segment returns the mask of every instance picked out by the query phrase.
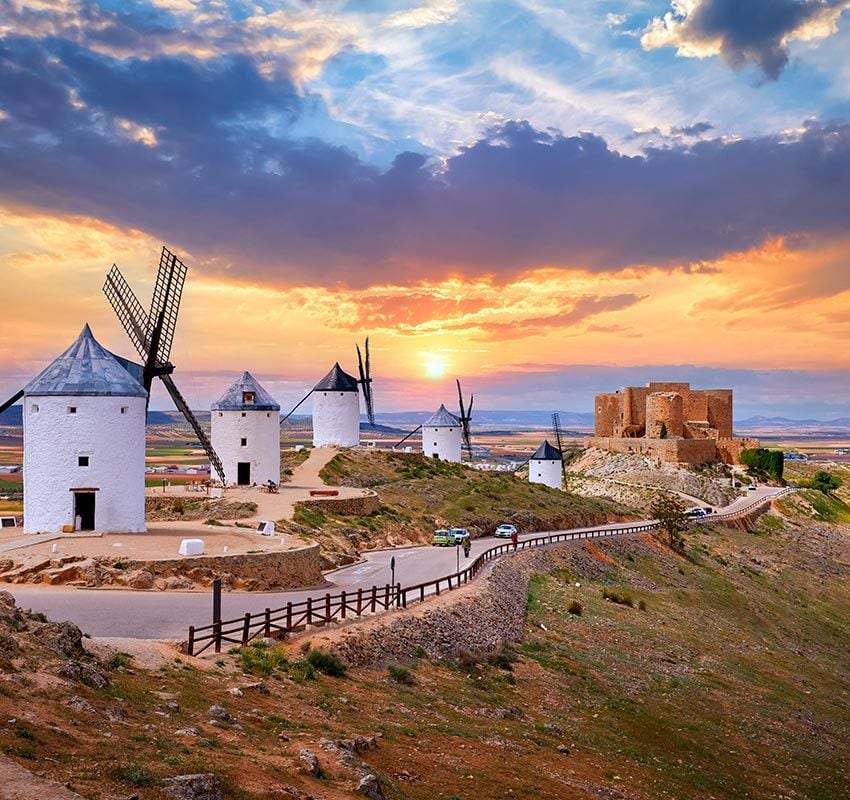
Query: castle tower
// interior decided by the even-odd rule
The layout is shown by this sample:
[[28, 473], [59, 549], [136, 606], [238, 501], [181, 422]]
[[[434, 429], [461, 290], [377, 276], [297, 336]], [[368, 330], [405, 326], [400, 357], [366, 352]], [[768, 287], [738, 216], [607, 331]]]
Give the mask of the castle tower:
[[437, 412], [422, 425], [422, 443], [423, 453], [429, 457], [435, 457], [445, 461], [454, 462], [461, 462], [462, 425], [460, 419], [451, 413], [442, 404]]
[[211, 442], [223, 465], [227, 484], [248, 485], [280, 482], [280, 405], [247, 370], [211, 407]]
[[24, 448], [24, 529], [25, 533], [60, 532], [64, 526], [101, 532], [145, 532], [145, 430], [147, 393], [142, 383], [142, 367], [118, 358], [97, 343], [87, 323], [74, 343], [24, 388], [23, 407]]
[[312, 393], [313, 401], [313, 411], [312, 418], [314, 447], [330, 446], [341, 447], [355, 447], [360, 445], [360, 409], [358, 383], [356, 379], [343, 371], [337, 362], [329, 373], [315, 386]]
[[679, 438], [683, 436], [684, 423], [683, 398], [681, 394], [676, 392], [656, 392], [648, 395], [646, 402], [646, 437], [655, 439], [662, 438]]
[[561, 490], [562, 486], [563, 470], [563, 458], [561, 452], [545, 440], [529, 460], [529, 482], [543, 484], [552, 488]]

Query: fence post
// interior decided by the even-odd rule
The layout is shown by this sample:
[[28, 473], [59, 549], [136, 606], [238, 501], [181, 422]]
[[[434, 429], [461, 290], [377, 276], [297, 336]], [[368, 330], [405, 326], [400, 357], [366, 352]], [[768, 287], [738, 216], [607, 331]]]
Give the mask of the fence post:
[[265, 608], [265, 623], [264, 634], [267, 639], [271, 636], [271, 612], [270, 608]]
[[420, 601], [423, 602], [425, 598], [425, 588], [424, 584], [420, 586]]
[[341, 599], [341, 603], [340, 616], [341, 619], [346, 619], [346, 592], [343, 590], [340, 595]]
[[362, 599], [363, 591], [361, 586], [357, 591], [357, 608], [356, 612], [357, 616], [362, 615], [363, 607], [362, 603]]
[[288, 602], [287, 606], [286, 617], [286, 628], [285, 633], [287, 634], [292, 631], [292, 602]]
[[312, 625], [312, 597], [308, 597], [306, 601], [306, 616], [305, 625]]
[[244, 617], [243, 625], [242, 640], [242, 645], [247, 645], [249, 636], [250, 629], [251, 615], [250, 613], [246, 613]]
[[331, 621], [331, 597], [330, 593], [326, 593], [325, 598], [325, 618], [328, 623]]
[[194, 636], [195, 630], [194, 626], [189, 626], [189, 636], [188, 640], [187, 649], [188, 655], [193, 656], [194, 652]]
[[384, 606], [387, 611], [390, 606], [390, 585], [386, 583], [385, 588], [385, 599]]
[[219, 654], [221, 651], [221, 640], [222, 634], [221, 630], [222, 624], [220, 620], [214, 622], [214, 643], [215, 641], [214, 652]]
[[373, 584], [371, 595], [371, 613], [376, 613], [377, 593], [377, 587]]

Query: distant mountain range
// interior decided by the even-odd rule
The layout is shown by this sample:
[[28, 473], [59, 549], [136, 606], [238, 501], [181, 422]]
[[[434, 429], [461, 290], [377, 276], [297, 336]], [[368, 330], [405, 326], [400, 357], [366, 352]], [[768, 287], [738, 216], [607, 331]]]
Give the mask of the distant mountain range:
[[[796, 419], [779, 416], [756, 415], [748, 418], [735, 421], [735, 432], [758, 431], [813, 431], [817, 432], [846, 431], [850, 428], [850, 417], [842, 417], [830, 420]], [[497, 428], [504, 431], [521, 430], [547, 430], [551, 428], [551, 411], [509, 410], [500, 411], [474, 410], [474, 428]], [[417, 411], [389, 412], [376, 414], [377, 429], [388, 432], [409, 431], [420, 425], [432, 415], [433, 411], [421, 410]], [[567, 431], [589, 432], [593, 427], [594, 413], [560, 411], [561, 426]], [[179, 411], [163, 411], [151, 410], [148, 416], [148, 425], [163, 425], [184, 423]], [[22, 425], [22, 406], [15, 405], [0, 414], [0, 425], [17, 426]], [[289, 419], [298, 427], [309, 425], [310, 416], [298, 414]], [[210, 411], [195, 411], [198, 420], [203, 424], [209, 424]]]

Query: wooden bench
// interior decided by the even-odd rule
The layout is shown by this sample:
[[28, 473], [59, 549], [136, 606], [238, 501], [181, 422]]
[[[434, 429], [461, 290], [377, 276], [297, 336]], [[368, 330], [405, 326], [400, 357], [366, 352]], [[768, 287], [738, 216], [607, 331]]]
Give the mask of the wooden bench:
[[333, 489], [325, 490], [314, 489], [309, 491], [310, 497], [335, 497], [339, 494], [338, 490]]

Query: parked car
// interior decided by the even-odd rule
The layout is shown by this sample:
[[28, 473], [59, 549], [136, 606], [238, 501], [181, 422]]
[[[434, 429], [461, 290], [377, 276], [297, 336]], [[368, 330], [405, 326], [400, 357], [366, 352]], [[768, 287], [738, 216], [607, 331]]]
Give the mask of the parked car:
[[447, 546], [454, 545], [454, 537], [450, 535], [449, 531], [444, 529], [440, 529], [434, 532], [431, 542], [431, 546]]
[[713, 508], [709, 506], [704, 506], [703, 509], [707, 515], [714, 513], [714, 509]]
[[755, 483], [751, 483], [748, 487], [749, 492], [750, 491], [754, 491], [757, 489], [757, 485]]
[[705, 510], [702, 508], [692, 508], [686, 512], [686, 516], [692, 518], [703, 518], [707, 515]]
[[453, 537], [451, 544], [458, 545], [462, 544], [465, 538], [469, 537], [469, 533], [467, 529], [463, 528], [453, 528], [448, 531], [450, 537]]
[[511, 538], [514, 534], [518, 532], [516, 526], [509, 524], [502, 524], [497, 527], [494, 533], [494, 536], [500, 538]]

